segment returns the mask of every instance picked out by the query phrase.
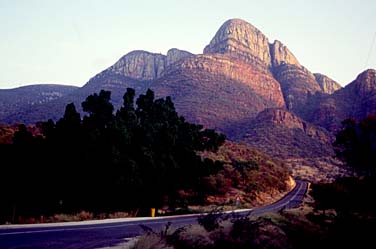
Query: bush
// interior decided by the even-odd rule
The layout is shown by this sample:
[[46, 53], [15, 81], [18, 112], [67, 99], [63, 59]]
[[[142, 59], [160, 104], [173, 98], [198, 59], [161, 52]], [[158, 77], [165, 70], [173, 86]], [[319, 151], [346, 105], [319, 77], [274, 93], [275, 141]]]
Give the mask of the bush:
[[213, 210], [208, 214], [203, 216], [198, 217], [198, 224], [199, 224], [205, 228], [205, 230], [209, 232], [219, 228], [220, 221], [221, 222], [224, 215], [221, 209], [219, 208], [217, 208]]

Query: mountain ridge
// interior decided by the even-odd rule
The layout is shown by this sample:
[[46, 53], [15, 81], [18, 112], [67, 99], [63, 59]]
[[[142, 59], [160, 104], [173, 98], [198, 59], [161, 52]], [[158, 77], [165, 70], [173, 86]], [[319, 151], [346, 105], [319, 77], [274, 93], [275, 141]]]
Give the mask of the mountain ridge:
[[336, 91], [331, 95], [325, 96], [315, 108], [313, 108], [312, 115], [306, 119], [316, 124], [322, 126], [331, 131], [336, 132], [341, 126], [341, 121], [348, 118], [362, 119], [371, 114], [376, 114], [376, 69], [368, 69], [359, 74], [356, 79], [344, 87]]
[[[203, 124], [206, 128], [213, 128], [224, 133], [231, 139], [243, 139], [240, 134], [254, 134], [257, 130], [260, 134], [275, 135], [282, 133], [285, 139], [295, 141], [290, 147], [284, 147], [290, 157], [305, 156], [314, 157], [311, 152], [296, 150], [296, 145], [307, 144], [306, 148], [314, 148], [320, 156], [333, 155], [328, 146], [331, 140], [330, 135], [321, 126], [333, 132], [331, 125], [338, 125], [343, 117], [351, 113], [347, 111], [353, 109], [361, 114], [362, 110], [368, 108], [364, 103], [373, 103], [373, 94], [372, 70], [366, 75], [357, 77], [358, 86], [341, 88], [339, 84], [325, 75], [311, 72], [303, 66], [288, 48], [282, 42], [275, 40], [272, 44], [263, 33], [251, 24], [241, 19], [230, 19], [221, 26], [201, 54], [193, 54], [187, 51], [174, 48], [169, 50], [166, 55], [139, 50], [131, 51], [123, 56], [111, 66], [91, 78], [84, 86], [50, 102], [26, 107], [0, 115], [0, 122], [11, 123], [15, 121], [28, 123], [50, 118], [56, 119], [62, 116], [66, 104], [74, 102], [78, 110], [82, 112], [80, 104], [87, 96], [102, 89], [112, 91], [112, 101], [117, 109], [122, 103], [123, 94], [128, 87], [134, 88], [137, 94], [142, 94], [150, 87], [158, 97], [171, 96], [179, 113], [189, 121]], [[354, 91], [357, 95], [361, 100], [354, 100]], [[375, 111], [371, 108], [365, 113], [371, 113]], [[348, 104], [344, 99], [352, 99]], [[366, 81], [365, 85], [360, 84], [361, 81]], [[247, 141], [252, 144], [248, 136]], [[275, 146], [280, 145], [277, 140]], [[280, 154], [286, 152], [280, 150]]]

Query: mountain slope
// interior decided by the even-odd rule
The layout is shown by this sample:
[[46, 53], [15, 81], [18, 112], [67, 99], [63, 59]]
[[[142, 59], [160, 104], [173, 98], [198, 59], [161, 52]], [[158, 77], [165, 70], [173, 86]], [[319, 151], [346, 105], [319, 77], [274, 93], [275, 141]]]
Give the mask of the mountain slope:
[[79, 87], [71, 86], [48, 84], [41, 84], [39, 85], [35, 85], [25, 86], [17, 88], [11, 89], [0, 89], [0, 122], [6, 122], [8, 116], [14, 116], [15, 118], [13, 122], [17, 120], [16, 116], [25, 109], [29, 110], [36, 106], [43, 105], [61, 98], [77, 90]]
[[238, 134], [237, 140], [250, 144], [270, 155], [279, 158], [313, 158], [318, 157], [331, 156], [334, 154], [331, 145], [333, 138], [331, 134], [324, 129], [315, 126], [303, 120], [294, 114], [284, 109], [267, 109], [259, 114], [258, 115], [249, 127], [241, 133]]
[[261, 71], [251, 65], [233, 59], [224, 55], [216, 54], [214, 55], [199, 55], [184, 59], [179, 63], [165, 71], [164, 76], [154, 82], [151, 86], [158, 96], [172, 96], [178, 112], [191, 121], [201, 123], [208, 127], [216, 128], [221, 131], [229, 135], [233, 125], [234, 124], [250, 117], [254, 117], [258, 112], [270, 107], [284, 107], [283, 97], [278, 82], [266, 71]]
[[340, 126], [341, 121], [347, 118], [363, 119], [370, 114], [376, 114], [376, 70], [370, 69], [363, 72], [352, 82], [345, 87], [322, 99], [316, 108], [312, 112], [309, 121], [322, 126], [332, 131], [336, 131]]

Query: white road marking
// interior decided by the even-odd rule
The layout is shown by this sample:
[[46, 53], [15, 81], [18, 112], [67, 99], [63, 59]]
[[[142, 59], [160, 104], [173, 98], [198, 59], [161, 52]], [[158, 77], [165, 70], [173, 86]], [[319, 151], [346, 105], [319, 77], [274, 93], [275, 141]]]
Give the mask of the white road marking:
[[[91, 227], [77, 228], [69, 228], [63, 229], [65, 228], [59, 229], [39, 230], [34, 231], [16, 232], [12, 232], [4, 233], [0, 234], [0, 236], [6, 235], [23, 234], [39, 233], [50, 232], [59, 232], [68, 231], [85, 230], [104, 229], [111, 228], [124, 227], [143, 224], [145, 225], [156, 224], [166, 223], [167, 221], [163, 220], [165, 221], [157, 221], [145, 223], [131, 223], [118, 225], [108, 226]], [[184, 221], [192, 220], [196, 220], [196, 218], [192, 219], [184, 219]], [[175, 220], [175, 222], [178, 222], [180, 220]]]

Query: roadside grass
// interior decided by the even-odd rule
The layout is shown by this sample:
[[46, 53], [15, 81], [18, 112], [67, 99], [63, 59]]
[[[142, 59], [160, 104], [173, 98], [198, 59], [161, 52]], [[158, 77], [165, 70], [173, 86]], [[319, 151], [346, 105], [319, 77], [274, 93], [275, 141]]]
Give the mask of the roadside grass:
[[65, 213], [55, 214], [50, 216], [30, 217], [27, 218], [19, 217], [18, 222], [20, 224], [34, 224], [45, 223], [66, 222], [73, 222], [78, 221], [95, 220], [104, 219], [123, 218], [132, 217], [126, 212], [103, 213], [96, 214], [86, 211], [81, 211], [77, 213]]

